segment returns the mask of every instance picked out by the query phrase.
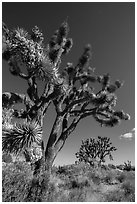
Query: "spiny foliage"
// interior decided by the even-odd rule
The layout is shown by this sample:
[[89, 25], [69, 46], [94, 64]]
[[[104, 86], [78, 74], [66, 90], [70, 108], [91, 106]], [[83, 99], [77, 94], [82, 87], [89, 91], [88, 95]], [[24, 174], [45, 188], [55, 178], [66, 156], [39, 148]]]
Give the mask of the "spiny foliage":
[[133, 170], [132, 169], [131, 161], [128, 160], [127, 162], [124, 162], [124, 170], [129, 171]]
[[[88, 116], [92, 115], [95, 120], [102, 125], [111, 127], [118, 124], [122, 120], [128, 120], [130, 119], [129, 115], [120, 110], [118, 111], [114, 110], [117, 100], [115, 93], [116, 90], [122, 86], [122, 83], [117, 79], [113, 84], [110, 80], [109, 74], [105, 74], [101, 76], [96, 76], [93, 70], [89, 65], [92, 54], [90, 45], [87, 45], [84, 50], [76, 65], [70, 62], [64, 68], [60, 68], [62, 57], [70, 52], [73, 42], [71, 38], [68, 38], [69, 27], [67, 22], [64, 21], [45, 46], [43, 34], [36, 25], [29, 33], [22, 28], [20, 28], [9, 30], [5, 24], [3, 24], [3, 57], [8, 63], [11, 74], [17, 77], [24, 79], [29, 84], [25, 94], [11, 93], [3, 93], [2, 99], [3, 103], [3, 108], [13, 108], [13, 116], [29, 122], [29, 126], [32, 120], [37, 120], [42, 129], [43, 124], [43, 120], [47, 110], [50, 105], [53, 104], [57, 113], [55, 121], [48, 141], [47, 148], [51, 147], [57, 151], [60, 151], [69, 135], [76, 127], [80, 120]], [[22, 149], [23, 145], [28, 146], [31, 137], [32, 142], [37, 135], [31, 131], [32, 135], [28, 134], [28, 128], [23, 126], [19, 127], [14, 127], [12, 131], [7, 133], [7, 144], [6, 141], [6, 136], [3, 137], [3, 147], [11, 150], [14, 143], [17, 150]], [[38, 90], [38, 80], [43, 81], [43, 90], [41, 95]], [[15, 109], [14, 105], [19, 103], [24, 104], [26, 108], [18, 110]], [[93, 86], [96, 83], [100, 83], [100, 91], [96, 91]], [[19, 137], [20, 137], [23, 142], [19, 143]], [[10, 141], [13, 143], [10, 149]], [[29, 140], [26, 142], [25, 136]], [[12, 134], [12, 140], [9, 135]]]
[[18, 153], [26, 148], [26, 149], [31, 147], [32, 143], [40, 143], [42, 138], [42, 129], [36, 121], [34, 121], [30, 123], [25, 123], [21, 125], [22, 124], [14, 125], [14, 127], [12, 129], [3, 131], [3, 136], [2, 147], [5, 152], [16, 153]]
[[[47, 46], [45, 47], [43, 42], [44, 38], [42, 33], [37, 26], [34, 27], [30, 33], [21, 28], [13, 29], [15, 30], [9, 31], [8, 29], [4, 24], [3, 28], [4, 34], [3, 47], [4, 51], [3, 54], [3, 58], [8, 61], [8, 63], [10, 66], [10, 72], [14, 75], [22, 77], [26, 79], [28, 79], [33, 76], [32, 75], [42, 80], [44, 80], [48, 78], [48, 80], [54, 80], [55, 83], [60, 84], [61, 82], [61, 78], [59, 79], [58, 67], [61, 61], [60, 60], [61, 55], [69, 52], [70, 48], [72, 45], [72, 39], [68, 39], [66, 38], [68, 33], [68, 26], [66, 22], [64, 22], [61, 26], [56, 32]], [[20, 68], [21, 66], [25, 66], [26, 69], [28, 74], [26, 75], [22, 72]]]
[[81, 146], [79, 150], [80, 151], [76, 153], [76, 157], [78, 158], [80, 162], [83, 161], [86, 163], [89, 163], [90, 165], [94, 165], [94, 164], [97, 160], [99, 163], [104, 162], [105, 162], [105, 158], [108, 154], [110, 160], [113, 160], [112, 154], [111, 154], [112, 152], [117, 150], [114, 146], [113, 148], [111, 141], [110, 143], [110, 138], [104, 137], [102, 137], [98, 136], [98, 139], [91, 138], [87, 139], [84, 142], [82, 139], [82, 143]]

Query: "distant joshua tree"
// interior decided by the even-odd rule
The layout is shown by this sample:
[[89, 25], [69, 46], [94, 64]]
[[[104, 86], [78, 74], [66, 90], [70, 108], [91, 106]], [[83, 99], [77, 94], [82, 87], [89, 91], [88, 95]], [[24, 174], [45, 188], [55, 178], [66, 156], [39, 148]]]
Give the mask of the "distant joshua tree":
[[133, 170], [132, 169], [131, 161], [128, 160], [127, 162], [124, 162], [124, 170], [129, 171]]
[[105, 161], [106, 156], [109, 156], [109, 159], [112, 160], [113, 160], [112, 154], [111, 154], [112, 152], [117, 150], [114, 146], [113, 148], [111, 141], [110, 143], [110, 138], [104, 137], [102, 137], [98, 136], [98, 139], [91, 138], [87, 139], [84, 142], [82, 139], [82, 143], [81, 146], [79, 150], [76, 154], [77, 159], [78, 157], [79, 162], [84, 162], [90, 164], [92, 166], [94, 166], [96, 161], [99, 165], [100, 164]]
[[[86, 46], [83, 53], [75, 67], [72, 63], [68, 63], [64, 69], [60, 68], [61, 60], [70, 50], [72, 46], [72, 39], [68, 37], [69, 28], [67, 22], [64, 22], [54, 34], [48, 44], [44, 46], [44, 38], [42, 33], [36, 25], [30, 32], [28, 32], [21, 28], [9, 30], [5, 24], [3, 24], [3, 59], [7, 61], [11, 74], [25, 81], [28, 85], [28, 87], [25, 94], [10, 92], [6, 92], [2, 94], [2, 102], [3, 108], [12, 109], [12, 115], [14, 119], [18, 118], [20, 122], [14, 122], [13, 127], [9, 128], [3, 130], [2, 146], [4, 151], [16, 153], [23, 151], [26, 151], [33, 147], [34, 142], [40, 147], [43, 156], [37, 160], [35, 164], [35, 173], [39, 173], [39, 170], [50, 170], [57, 155], [64, 145], [69, 135], [73, 132], [80, 121], [88, 116], [92, 116], [102, 126], [107, 126], [112, 127], [118, 124], [122, 120], [129, 120], [129, 115], [124, 113], [123, 111], [117, 111], [113, 109], [116, 104], [117, 98], [114, 92], [121, 87], [122, 83], [118, 80], [111, 84], [109, 73], [101, 76], [96, 76], [93, 69], [88, 65], [91, 57], [91, 50], [90, 45]], [[44, 143], [46, 135], [43, 134], [43, 121], [48, 109], [52, 104], [56, 112], [55, 119], [47, 144]], [[100, 86], [100, 91], [95, 91], [92, 85], [99, 82]], [[23, 104], [25, 108], [19, 110], [13, 106], [19, 103]], [[38, 89], [39, 84], [38, 81], [43, 81], [43, 91]]]

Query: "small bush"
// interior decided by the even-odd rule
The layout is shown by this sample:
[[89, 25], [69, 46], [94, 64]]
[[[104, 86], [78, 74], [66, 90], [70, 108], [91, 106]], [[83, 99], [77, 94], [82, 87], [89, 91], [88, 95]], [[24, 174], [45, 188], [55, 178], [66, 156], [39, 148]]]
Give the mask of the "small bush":
[[68, 173], [68, 169], [67, 168], [63, 166], [59, 166], [57, 172], [55, 173], [59, 174], [63, 174], [67, 175]]
[[22, 163], [20, 163], [20, 168], [24, 170], [21, 170], [18, 168], [16, 163], [11, 163], [13, 164], [9, 164], [4, 167], [3, 166], [2, 175], [2, 198], [3, 202], [22, 202], [25, 198], [27, 196], [29, 183], [32, 177], [32, 174], [30, 166], [26, 165], [25, 165]]
[[[130, 181], [126, 181], [122, 184], [121, 189], [124, 189], [125, 195], [126, 197], [130, 197], [129, 196], [133, 198], [135, 199], [135, 188], [134, 183], [133, 185]], [[133, 196], [131, 196], [131, 195], [132, 195]]]
[[81, 176], [71, 176], [65, 180], [64, 185], [64, 189], [69, 189], [69, 190], [77, 188], [82, 189], [86, 187], [89, 187], [90, 186], [90, 182], [89, 182], [88, 178], [83, 175], [83, 177]]
[[70, 188], [74, 188], [72, 189], [76, 188], [80, 188], [82, 186], [77, 182], [79, 181], [73, 180], [72, 179]]
[[116, 191], [112, 191], [108, 193], [105, 197], [105, 201], [108, 202], [122, 202], [124, 199], [124, 195], [122, 190], [114, 190]]
[[135, 166], [132, 166], [131, 169], [133, 171], [135, 171]]
[[103, 165], [102, 163], [101, 168], [105, 170], [109, 170], [109, 167], [107, 165]]
[[100, 185], [101, 180], [99, 176], [96, 172], [90, 172], [89, 171], [88, 176], [93, 182], [94, 183], [98, 185], [99, 183]]
[[26, 199], [25, 197], [25, 202], [43, 202], [47, 196], [50, 187], [54, 185], [51, 184], [49, 187], [49, 183], [50, 179], [49, 174], [48, 175], [45, 171], [45, 173], [41, 175], [40, 174], [38, 178], [33, 177], [29, 184], [28, 193]]
[[117, 165], [116, 168], [120, 170], [123, 170], [124, 169], [124, 165]]
[[110, 172], [109, 174], [106, 175], [103, 180], [104, 180], [105, 183], [110, 184], [111, 184], [112, 180], [112, 176]]
[[112, 164], [108, 164], [108, 167], [111, 169], [116, 169], [116, 166]]
[[126, 175], [122, 172], [122, 173], [116, 176], [116, 179], [121, 183], [126, 179]]
[[132, 169], [131, 161], [128, 160], [128, 161], [124, 163], [124, 170], [129, 171], [133, 170]]
[[74, 189], [71, 191], [70, 191], [68, 199], [68, 202], [84, 202], [85, 200], [86, 195], [85, 191], [81, 190], [83, 189], [76, 189], [78, 188]]

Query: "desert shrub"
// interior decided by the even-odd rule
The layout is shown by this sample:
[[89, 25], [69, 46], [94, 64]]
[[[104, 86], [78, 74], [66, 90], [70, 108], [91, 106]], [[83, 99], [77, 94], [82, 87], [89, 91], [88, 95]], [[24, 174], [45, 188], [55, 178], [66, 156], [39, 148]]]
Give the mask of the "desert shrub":
[[93, 169], [87, 173], [87, 175], [90, 181], [91, 180], [96, 184], [100, 184], [98, 183], [104, 182], [108, 183], [114, 178], [116, 173], [115, 174], [115, 170], [106, 169], [99, 167], [101, 168], [95, 169]]
[[31, 187], [30, 196], [24, 201], [29, 202], [64, 202], [68, 201], [68, 195], [65, 195], [65, 191], [66, 191], [64, 187], [67, 187], [68, 190], [68, 186], [65, 185], [67, 184], [63, 182], [65, 181], [60, 180], [60, 176], [55, 174], [51, 174], [50, 177], [47, 173], [46, 175], [45, 173], [44, 178], [41, 179], [42, 182], [40, 184], [40, 179], [36, 180], [36, 182], [33, 178], [34, 185], [33, 186], [31, 185], [32, 189]]
[[121, 189], [125, 190], [124, 191], [125, 195], [127, 201], [134, 202], [135, 200], [135, 187], [133, 182], [129, 181], [126, 181], [122, 184]]
[[93, 184], [93, 186], [92, 187], [87, 189], [86, 193], [86, 197], [85, 202], [105, 202], [105, 198], [103, 194], [103, 193], [100, 192], [99, 187]]
[[67, 175], [69, 173], [67, 168], [64, 166], [59, 166], [57, 172], [55, 173], [59, 174], [63, 174]]
[[48, 187], [43, 193], [43, 199], [41, 199], [41, 202], [53, 202], [57, 201], [60, 195], [59, 196], [57, 188], [55, 184], [56, 183], [50, 183], [49, 181]]
[[124, 165], [116, 165], [116, 168], [120, 170], [123, 170], [124, 169]]
[[3, 167], [2, 178], [2, 196], [3, 202], [41, 202], [48, 199], [50, 196], [49, 192], [55, 193], [54, 192], [54, 188], [52, 183], [49, 183], [50, 178], [48, 174], [40, 175], [42, 177], [37, 178], [33, 177], [33, 173], [31, 170], [31, 165], [25, 162], [15, 162], [11, 164], [7, 164], [7, 165]]
[[111, 171], [102, 172], [102, 175], [104, 172], [104, 180], [105, 182], [110, 184], [113, 181], [119, 180], [118, 181], [122, 184], [117, 186], [120, 186], [116, 189], [108, 192], [109, 193], [104, 194], [105, 200], [105, 202], [134, 202], [135, 198], [135, 173], [133, 172], [119, 172], [115, 170], [111, 170]]
[[[63, 167], [65, 166], [62, 167], [66, 169], [66, 172], [64, 174], [65, 175], [69, 177], [70, 176], [71, 177], [79, 175], [86, 175], [87, 173], [88, 172], [93, 171], [94, 168], [88, 165], [89, 164], [82, 163], [77, 164], [79, 165], [72, 164], [74, 165], [67, 165], [67, 167]], [[63, 175], [63, 173], [61, 174]]]
[[92, 181], [96, 184], [100, 184], [101, 181], [99, 177], [95, 175], [95, 176], [92, 177]]
[[58, 167], [54, 165], [53, 164], [51, 171], [52, 174], [56, 174], [58, 170]]
[[131, 169], [133, 171], [135, 171], [135, 166], [132, 166]]
[[121, 183], [126, 179], [126, 175], [122, 172], [116, 176], [116, 179]]
[[82, 186], [77, 182], [79, 181], [73, 180], [72, 179], [70, 188], [74, 188], [72, 189], [76, 188], [80, 188]]
[[71, 188], [80, 188], [89, 187], [90, 185], [88, 180], [86, 179], [81, 180], [81, 181], [77, 179], [73, 180], [71, 182]]
[[122, 190], [117, 189], [117, 190], [112, 191], [106, 194], [105, 199], [106, 202], [120, 202], [124, 201], [124, 194]]
[[44, 173], [46, 174], [40, 176], [37, 178], [33, 177], [30, 165], [24, 162], [15, 162], [12, 164], [7, 164], [3, 169], [3, 202], [52, 202], [68, 200], [63, 193], [65, 189], [63, 189], [59, 191], [59, 189], [57, 185], [58, 177], [54, 178], [51, 178], [54, 176]]
[[121, 181], [121, 183], [125, 181], [129, 181], [133, 183], [135, 182], [135, 172], [133, 171], [124, 171], [122, 172], [117, 172], [116, 179], [119, 179], [117, 180]]
[[106, 175], [103, 180], [105, 183], [110, 184], [111, 184], [113, 178], [112, 177], [111, 173], [110, 173], [106, 174]]
[[83, 189], [76, 188], [76, 189], [71, 190], [69, 194], [68, 201], [69, 202], [84, 202], [85, 200], [86, 195], [85, 191], [81, 190]]
[[109, 192], [106, 196], [106, 201], [109, 202], [134, 202], [135, 200], [135, 189], [133, 185], [129, 182], [126, 181], [122, 184], [121, 189], [118, 189], [114, 191]]
[[90, 171], [92, 172], [88, 172], [87, 175], [89, 179], [89, 180], [93, 181], [94, 184], [99, 184], [101, 181], [101, 177], [100, 179], [101, 172], [97, 171]]
[[109, 170], [109, 167], [106, 165], [102, 164], [101, 167], [101, 168], [105, 170]]
[[20, 202], [24, 200], [26, 196], [27, 196], [29, 183], [32, 178], [31, 166], [21, 163], [20, 164], [20, 170], [18, 167], [16, 163], [11, 163], [13, 164], [9, 164], [3, 167], [2, 174], [2, 198], [3, 202]]
[[69, 189], [69, 190], [77, 188], [82, 189], [86, 187], [89, 187], [90, 186], [90, 182], [88, 178], [89, 177], [82, 175], [84, 176], [76, 176], [72, 175], [68, 177], [66, 177], [66, 179], [64, 181], [64, 188], [65, 190]]
[[116, 166], [112, 164], [108, 164], [108, 167], [111, 169], [116, 169]]
[[26, 198], [25, 201], [26, 202], [43, 202], [46, 198], [47, 200], [48, 194], [50, 192], [49, 189], [53, 187], [53, 184], [49, 185], [50, 178], [49, 174], [45, 172], [44, 174], [39, 175], [39, 177], [37, 178], [33, 177], [31, 181], [29, 183], [28, 193]]
[[128, 160], [127, 162], [124, 162], [124, 170], [129, 171], [133, 170], [132, 169], [131, 161]]

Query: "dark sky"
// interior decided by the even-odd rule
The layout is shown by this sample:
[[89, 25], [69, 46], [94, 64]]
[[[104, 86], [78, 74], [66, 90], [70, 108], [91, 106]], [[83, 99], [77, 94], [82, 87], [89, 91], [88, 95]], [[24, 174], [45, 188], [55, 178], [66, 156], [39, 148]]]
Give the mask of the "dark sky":
[[[117, 91], [118, 100], [117, 109], [122, 109], [131, 115], [131, 121], [124, 121], [118, 126], [110, 128], [101, 127], [90, 117], [80, 122], [77, 128], [68, 139], [64, 147], [55, 160], [55, 164], [67, 164], [72, 163], [76, 160], [75, 155], [79, 148], [82, 140], [90, 137], [105, 136], [110, 137], [113, 145], [117, 147], [118, 150], [113, 154], [114, 159], [113, 163], [123, 163], [124, 161], [131, 160], [134, 165], [135, 159], [135, 139], [133, 134], [132, 140], [124, 137], [119, 136], [129, 132], [135, 127], [135, 48], [135, 3], [119, 3], [95, 3], [91, 2], [85, 3], [81, 2], [73, 3], [48, 2], [36, 3], [33, 2], [29, 3], [12, 3], [4, 2], [2, 5], [2, 12], [3, 20], [9, 28], [22, 27], [29, 31], [33, 27], [36, 25], [42, 30], [45, 36], [45, 42], [48, 42], [51, 36], [64, 20], [68, 18], [68, 22], [70, 27], [70, 32], [69, 36], [73, 38], [74, 45], [71, 52], [63, 61], [63, 66], [65, 66], [66, 62], [73, 62], [76, 64], [78, 59], [83, 51], [83, 47], [89, 42], [92, 46], [93, 55], [92, 59], [91, 66], [96, 68], [96, 74], [101, 74], [110, 73], [112, 81], [118, 79], [125, 82], [123, 87]], [[11, 75], [8, 70], [6, 62], [3, 62], [3, 80], [2, 78], [3, 91], [15, 91], [21, 93], [25, 92], [27, 85], [25, 82]], [[55, 116], [53, 108], [52, 106], [48, 112], [47, 116], [45, 119], [44, 133], [48, 136]]]

